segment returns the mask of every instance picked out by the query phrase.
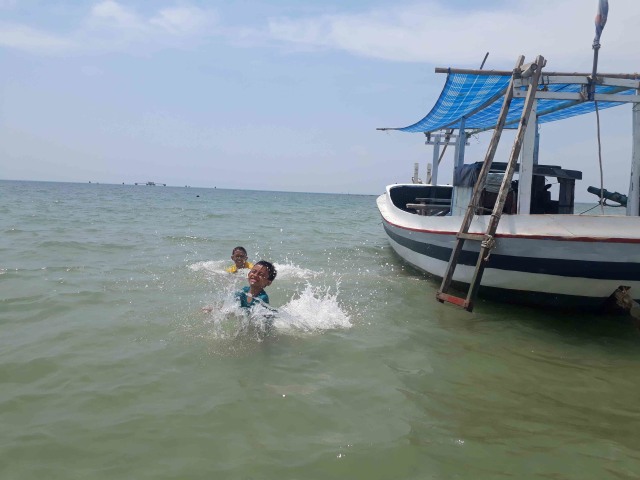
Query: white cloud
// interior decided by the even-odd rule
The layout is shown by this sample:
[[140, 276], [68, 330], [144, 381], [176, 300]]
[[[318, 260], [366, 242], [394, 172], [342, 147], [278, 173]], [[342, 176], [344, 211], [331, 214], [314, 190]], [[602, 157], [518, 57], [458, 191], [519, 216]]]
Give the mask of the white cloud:
[[91, 11], [90, 21], [102, 22], [106, 25], [116, 27], [116, 28], [141, 30], [145, 27], [143, 20], [137, 17], [134, 12], [111, 0], [107, 0], [94, 5]]
[[73, 43], [66, 38], [39, 31], [23, 25], [0, 24], [0, 46], [22, 50], [44, 53], [55, 53], [65, 51], [72, 47]]
[[[326, 15], [302, 19], [290, 18], [270, 19], [268, 26], [269, 33], [273, 39], [300, 47], [337, 49], [356, 55], [394, 61], [466, 65], [478, 65], [487, 51], [491, 52], [488, 62], [503, 68], [513, 62], [520, 53], [532, 58], [538, 54], [552, 56], [553, 64], [583, 67], [588, 64], [592, 55], [591, 44], [594, 34], [595, 1], [587, 9], [584, 0], [530, 0], [505, 3], [504, 9], [488, 9], [465, 10], [449, 8], [443, 1], [433, 0], [427, 3], [398, 5], [356, 14]], [[627, 39], [636, 37], [634, 31], [640, 23], [640, 2], [636, 0], [618, 0], [611, 5], [608, 24], [603, 34], [601, 56], [614, 67], [640, 64], [640, 49]]]
[[212, 23], [215, 19], [215, 15], [194, 7], [181, 7], [177, 8], [168, 8], [160, 10], [158, 14], [148, 22], [172, 34], [181, 35], [203, 32], [208, 24]]
[[94, 4], [87, 15], [75, 29], [62, 34], [53, 34], [27, 25], [5, 23], [0, 25], [0, 46], [41, 54], [58, 54], [72, 52], [84, 52], [130, 50], [134, 47], [179, 46], [206, 33], [208, 28], [217, 22], [216, 12], [186, 5], [180, 7], [162, 8], [147, 16], [142, 15], [124, 4], [111, 0], [105, 0]]
[[[65, 33], [54, 34], [31, 25], [0, 23], [0, 46], [44, 54], [52, 54], [75, 50], [79, 52], [110, 51], [189, 45], [193, 40], [214, 35], [223, 36], [232, 44], [242, 46], [266, 45], [269, 39], [290, 51], [326, 49], [342, 51], [352, 55], [402, 62], [419, 62], [443, 65], [478, 66], [486, 51], [490, 52], [487, 68], [509, 68], [519, 54], [525, 54], [528, 60], [541, 53], [550, 59], [547, 69], [588, 68], [592, 57], [591, 43], [594, 33], [593, 19], [596, 8], [596, 0], [521, 0], [517, 2], [504, 2], [502, 7], [453, 8], [444, 0], [427, 0], [423, 3], [398, 3], [385, 7], [354, 13], [270, 19], [264, 29], [248, 25], [226, 28], [219, 25], [216, 12], [182, 2], [177, 6], [160, 6], [153, 12], [141, 13], [123, 1], [102, 0], [95, 2], [75, 28]], [[611, 3], [608, 24], [603, 34], [600, 58], [602, 70], [629, 70], [628, 65], [640, 65], [640, 49], [629, 38], [635, 38], [637, 26], [640, 22], [640, 0], [617, 0]], [[13, 5], [12, 0], [0, 0], [0, 5]]]

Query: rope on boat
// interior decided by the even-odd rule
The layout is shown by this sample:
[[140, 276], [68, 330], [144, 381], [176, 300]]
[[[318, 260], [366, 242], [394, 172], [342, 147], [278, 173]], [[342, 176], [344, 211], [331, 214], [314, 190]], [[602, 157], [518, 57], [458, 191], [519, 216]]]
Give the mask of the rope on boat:
[[594, 100], [597, 128], [598, 155], [599, 162], [600, 178], [600, 196], [599, 203], [601, 210], [602, 215], [604, 215], [604, 204], [605, 200], [604, 195], [604, 188], [602, 156], [600, 129], [600, 121], [598, 105], [598, 101]]
[[608, 16], [609, 6], [608, 0], [598, 0], [598, 6], [595, 18], [595, 35], [592, 47], [594, 52], [592, 73], [588, 88], [588, 99], [594, 101], [597, 124], [597, 129], [598, 151], [600, 172], [601, 192], [599, 203], [601, 207], [601, 212], [604, 216], [604, 198], [603, 175], [600, 130], [600, 120], [599, 116], [598, 103], [595, 99], [597, 78], [598, 53], [601, 46], [600, 41], [601, 35], [606, 24]]
[[597, 204], [590, 208], [578, 214], [578, 215], [582, 215], [589, 212], [594, 209], [601, 205], [600, 201], [601, 202], [604, 202], [604, 206], [606, 206], [612, 208], [627, 208], [622, 205], [615, 205], [607, 203], [606, 204], [606, 199], [601, 199]]

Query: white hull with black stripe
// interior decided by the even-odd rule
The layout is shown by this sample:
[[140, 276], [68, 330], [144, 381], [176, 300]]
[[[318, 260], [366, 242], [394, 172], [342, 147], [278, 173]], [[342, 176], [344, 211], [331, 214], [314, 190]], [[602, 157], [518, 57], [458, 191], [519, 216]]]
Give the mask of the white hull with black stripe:
[[[631, 297], [640, 302], [640, 216], [567, 215], [563, 214], [513, 215], [503, 214], [495, 236], [496, 242], [482, 279], [480, 294], [509, 302], [575, 308], [592, 308], [602, 306], [614, 291], [621, 286], [630, 287]], [[443, 277], [463, 216], [421, 216], [398, 207], [392, 200], [393, 189], [419, 187], [410, 185], [389, 185], [386, 192], [376, 200], [390, 244], [400, 257], [415, 267], [438, 277]], [[479, 249], [479, 242], [466, 241], [453, 278], [454, 282], [469, 284], [473, 274]], [[486, 231], [489, 216], [475, 216], [469, 232], [482, 234]]]

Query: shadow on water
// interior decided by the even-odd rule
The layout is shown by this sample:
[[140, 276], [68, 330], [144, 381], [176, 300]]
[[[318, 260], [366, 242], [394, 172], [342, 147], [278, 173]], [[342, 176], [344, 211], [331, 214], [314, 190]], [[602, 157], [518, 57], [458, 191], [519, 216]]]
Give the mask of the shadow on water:
[[567, 339], [571, 339], [577, 343], [589, 343], [594, 340], [602, 344], [606, 339], [615, 340], [627, 340], [640, 341], [640, 331], [632, 318], [626, 315], [601, 314], [590, 312], [565, 311], [555, 309], [507, 304], [503, 304], [489, 300], [480, 299], [476, 306], [475, 313], [481, 317], [492, 317], [499, 316], [521, 324], [530, 328], [552, 332]]
[[[469, 313], [458, 307], [451, 305], [446, 306], [463, 316], [467, 314], [472, 325], [484, 322], [501, 322], [506, 321], [513, 322], [524, 328], [528, 328], [555, 334], [572, 343], [578, 344], [582, 343], [586, 344], [594, 342], [601, 344], [613, 341], [617, 345], [619, 341], [631, 341], [633, 345], [640, 341], [640, 324], [629, 315], [625, 314], [602, 313], [595, 311], [564, 310], [555, 308], [531, 305], [521, 305], [509, 303], [503, 303], [495, 299], [488, 299], [481, 296], [477, 299], [473, 313]], [[442, 279], [418, 269], [401, 260], [400, 275], [407, 278], [419, 278], [424, 281], [426, 289], [432, 290], [434, 298]], [[466, 296], [466, 290], [461, 290], [459, 285], [453, 285], [452, 293], [462, 296]]]

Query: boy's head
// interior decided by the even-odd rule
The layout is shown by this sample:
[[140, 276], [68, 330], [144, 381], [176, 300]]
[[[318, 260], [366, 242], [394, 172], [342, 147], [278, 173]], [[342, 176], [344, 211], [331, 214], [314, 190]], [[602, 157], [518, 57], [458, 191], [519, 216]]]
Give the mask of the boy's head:
[[237, 268], [244, 268], [245, 263], [247, 259], [247, 252], [245, 248], [241, 246], [238, 246], [233, 249], [232, 253], [231, 258], [234, 262]]
[[248, 274], [248, 278], [250, 285], [254, 285], [259, 287], [262, 289], [270, 285], [275, 278], [276, 278], [277, 272], [273, 264], [267, 261], [261, 260], [255, 264]]
[[271, 282], [275, 279], [277, 275], [277, 271], [275, 267], [272, 263], [269, 262], [264, 260], [261, 260], [254, 265], [260, 265], [265, 266], [268, 272], [268, 278]]

